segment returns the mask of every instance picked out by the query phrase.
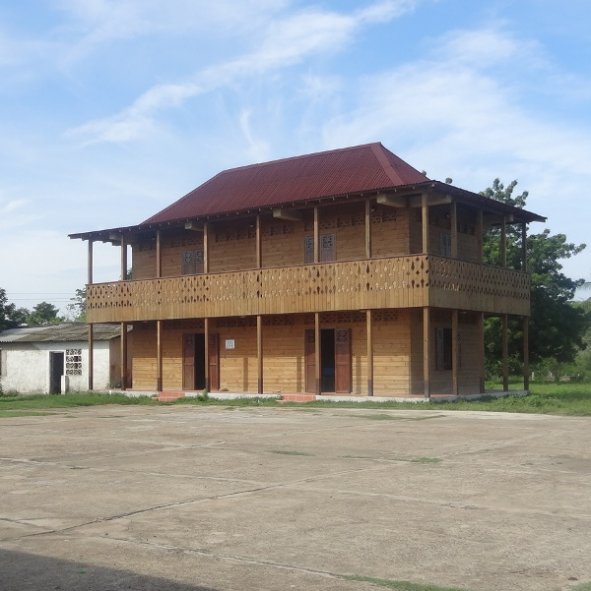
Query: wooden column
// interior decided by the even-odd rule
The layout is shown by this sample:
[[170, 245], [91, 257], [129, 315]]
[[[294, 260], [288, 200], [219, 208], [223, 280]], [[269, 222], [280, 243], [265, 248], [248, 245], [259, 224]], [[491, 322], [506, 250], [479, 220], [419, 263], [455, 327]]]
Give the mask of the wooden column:
[[506, 218], [505, 216], [502, 217], [501, 228], [499, 257], [500, 257], [499, 265], [506, 268], [507, 262], [507, 246], [506, 223]]
[[319, 253], [320, 249], [319, 244], [319, 208], [316, 206], [314, 209], [313, 235], [314, 264], [319, 262]]
[[93, 351], [94, 347], [93, 330], [93, 324], [88, 323], [88, 387], [89, 391], [93, 391]]
[[88, 243], [87, 262], [87, 284], [90, 285], [93, 283], [93, 241], [89, 239]]
[[502, 340], [502, 370], [503, 390], [508, 392], [509, 386], [509, 376], [508, 353], [508, 315], [503, 313], [502, 318], [502, 326], [501, 330], [502, 334], [501, 336]]
[[258, 394], [263, 394], [264, 385], [263, 372], [263, 356], [262, 323], [262, 316], [257, 314], [257, 390]]
[[127, 277], [127, 244], [125, 236], [122, 233], [121, 238], [121, 281], [125, 281]]
[[430, 381], [430, 311], [428, 307], [422, 307], [423, 317], [423, 367], [424, 397], [429, 399], [431, 394]]
[[523, 272], [527, 272], [527, 224], [523, 221], [521, 231], [522, 229], [521, 235], [522, 240], [521, 249], [521, 268]]
[[162, 275], [162, 268], [161, 245], [161, 231], [157, 229], [156, 236], [156, 278], [160, 278]]
[[483, 250], [484, 234], [483, 211], [478, 209], [476, 220], [476, 231], [478, 254], [478, 262], [481, 263], [483, 262]]
[[121, 330], [120, 337], [121, 343], [120, 352], [120, 356], [121, 382], [120, 380], [122, 390], [125, 390], [127, 386], [127, 351], [128, 347], [127, 332], [127, 323], [122, 321], [121, 326]]
[[524, 390], [527, 391], [529, 390], [529, 379], [530, 375], [529, 360], [529, 317], [525, 316], [523, 318], [523, 374]]
[[450, 205], [450, 226], [451, 248], [451, 258], [458, 258], [458, 233], [457, 229], [458, 225], [457, 212], [457, 203], [454, 199]]
[[368, 198], [365, 202], [365, 255], [366, 259], [370, 259], [372, 255], [372, 244], [371, 237], [372, 239], [371, 229], [371, 203]]
[[374, 369], [373, 364], [373, 319], [372, 310], [366, 310], [366, 326], [367, 334], [366, 332], [367, 348], [367, 384], [368, 396], [373, 396]]
[[256, 219], [255, 239], [256, 249], [256, 268], [261, 270], [262, 266], [262, 246], [261, 223], [260, 214], [257, 214]]
[[[203, 228], [203, 269], [204, 273], [209, 273], [209, 223], [204, 221]], [[207, 368], [207, 362], [206, 365]]]
[[205, 343], [204, 349], [205, 361], [204, 365], [205, 381], [205, 386], [207, 391], [210, 392], [210, 374], [209, 370], [210, 354], [209, 344], [210, 338], [210, 323], [209, 318], [204, 318], [204, 339]]
[[453, 309], [451, 321], [452, 334], [452, 394], [457, 396], [459, 393], [459, 382], [458, 378], [459, 360], [458, 333], [458, 309]]
[[[88, 326], [88, 387], [89, 391], [93, 390], [93, 348], [94, 341], [93, 336], [93, 325], [89, 323]], [[92, 285], [93, 281], [93, 241], [89, 240], [88, 244], [87, 259], [88, 257], [87, 272], [87, 285]]]
[[320, 396], [321, 392], [321, 350], [320, 317], [319, 313], [316, 312], [314, 316], [315, 324], [315, 394]]
[[484, 337], [484, 321], [485, 317], [483, 312], [480, 312], [478, 320], [478, 331], [479, 353], [479, 385], [480, 393], [485, 393], [485, 360]]
[[428, 195], [423, 192], [421, 202], [421, 208], [422, 230], [422, 254], [429, 254], [429, 218]]
[[156, 391], [161, 392], [163, 388], [162, 361], [162, 321], [157, 319], [156, 324]]

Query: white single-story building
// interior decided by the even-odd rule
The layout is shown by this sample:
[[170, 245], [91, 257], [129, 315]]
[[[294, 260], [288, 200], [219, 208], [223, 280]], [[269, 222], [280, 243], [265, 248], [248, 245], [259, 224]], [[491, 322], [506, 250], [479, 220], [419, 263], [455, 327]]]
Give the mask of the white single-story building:
[[[3, 392], [56, 394], [72, 391], [88, 391], [89, 358], [88, 353], [88, 325], [81, 323], [64, 323], [55, 325], [10, 329], [0, 332], [0, 385]], [[121, 386], [120, 325], [98, 325], [94, 327], [93, 340], [93, 382], [95, 390], [104, 390]]]

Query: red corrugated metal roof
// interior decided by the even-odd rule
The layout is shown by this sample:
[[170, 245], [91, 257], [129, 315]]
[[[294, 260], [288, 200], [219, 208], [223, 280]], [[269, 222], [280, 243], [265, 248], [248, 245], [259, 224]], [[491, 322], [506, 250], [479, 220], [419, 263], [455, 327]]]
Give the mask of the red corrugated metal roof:
[[143, 222], [143, 225], [197, 217], [294, 203], [341, 195], [359, 193], [425, 182], [428, 178], [388, 150], [380, 142], [305, 155], [231, 169], [221, 172], [174, 203]]

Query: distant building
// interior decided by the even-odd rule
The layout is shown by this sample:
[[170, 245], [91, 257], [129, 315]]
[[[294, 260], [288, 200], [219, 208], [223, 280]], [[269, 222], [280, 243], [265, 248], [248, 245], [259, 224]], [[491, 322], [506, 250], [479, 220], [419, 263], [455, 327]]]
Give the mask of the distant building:
[[[0, 383], [3, 392], [60, 394], [69, 391], [88, 391], [89, 366], [88, 361], [88, 328], [86, 324], [78, 323], [65, 323], [61, 324], [26, 328], [15, 328], [0, 332]], [[120, 385], [121, 378], [120, 345], [120, 326], [104, 324], [96, 327], [93, 336], [93, 370], [96, 389], [101, 390]]]
[[[507, 227], [518, 229], [525, 240], [527, 224], [546, 219], [539, 215], [427, 177], [377, 142], [225, 170], [139, 225], [76, 233], [70, 237], [88, 241], [87, 315], [90, 339], [103, 323], [121, 322], [121, 334], [133, 325], [134, 343], [130, 344], [133, 379], [130, 384], [134, 390], [199, 390], [262, 393], [293, 393], [398, 396], [442, 394], [472, 394], [484, 391], [484, 315], [501, 316], [503, 344], [507, 344], [508, 315], [521, 318], [524, 337], [524, 385], [527, 390], [527, 325], [530, 312], [530, 283], [523, 249], [517, 270], [507, 267]], [[120, 246], [122, 280], [93, 284], [93, 245], [97, 241]], [[500, 255], [496, 266], [483, 265], [483, 238], [492, 227], [498, 229]], [[504, 384], [508, 384], [508, 353], [503, 346]], [[133, 280], [126, 280], [130, 246]]]

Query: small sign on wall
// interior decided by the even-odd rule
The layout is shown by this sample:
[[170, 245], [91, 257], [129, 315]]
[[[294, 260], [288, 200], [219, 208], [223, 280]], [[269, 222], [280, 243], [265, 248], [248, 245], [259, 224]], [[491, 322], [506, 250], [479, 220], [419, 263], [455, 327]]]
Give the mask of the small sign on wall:
[[231, 350], [235, 349], [235, 340], [233, 339], [226, 339], [225, 342], [225, 349], [227, 350]]

